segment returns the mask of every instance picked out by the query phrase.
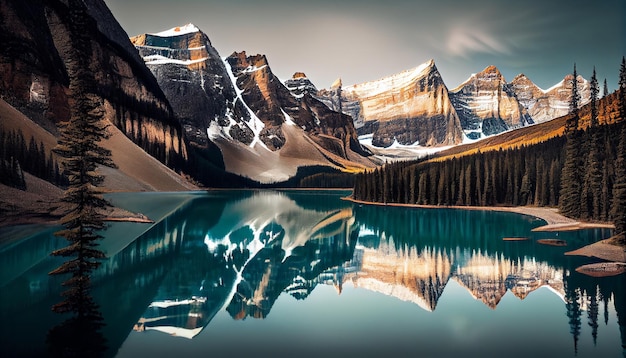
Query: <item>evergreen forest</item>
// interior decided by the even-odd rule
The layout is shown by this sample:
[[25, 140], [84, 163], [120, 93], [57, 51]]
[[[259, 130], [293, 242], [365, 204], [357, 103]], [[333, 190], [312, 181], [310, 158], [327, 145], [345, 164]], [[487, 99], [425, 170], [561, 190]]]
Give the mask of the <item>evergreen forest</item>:
[[449, 206], [516, 206], [525, 205], [558, 207], [563, 214], [572, 218], [589, 221], [615, 222], [617, 234], [626, 232], [624, 215], [626, 211], [626, 121], [626, 62], [622, 59], [618, 92], [619, 118], [613, 123], [598, 123], [598, 86], [594, 71], [591, 83], [590, 121], [586, 127], [581, 126], [579, 112], [579, 96], [577, 86], [573, 85], [570, 103], [570, 112], [563, 135], [557, 136], [535, 144], [523, 144], [514, 148], [486, 151], [439, 160], [435, 157], [412, 161], [389, 163], [379, 168], [357, 175], [353, 196], [355, 200], [370, 202]]

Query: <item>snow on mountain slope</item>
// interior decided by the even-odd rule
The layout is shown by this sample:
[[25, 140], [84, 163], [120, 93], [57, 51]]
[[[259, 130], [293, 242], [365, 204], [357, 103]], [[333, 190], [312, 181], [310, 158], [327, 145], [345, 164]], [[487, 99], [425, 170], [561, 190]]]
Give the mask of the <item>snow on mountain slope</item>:
[[494, 66], [489, 66], [479, 73], [474, 74], [456, 88], [450, 91], [451, 100], [457, 112], [466, 135], [472, 139], [477, 139], [533, 123], [532, 118], [528, 115], [526, 110], [518, 101], [514, 93], [510, 89], [500, 71]]
[[[571, 94], [572, 86], [571, 86], [573, 75], [567, 75], [563, 80], [546, 90], [540, 88], [536, 85], [527, 77], [522, 73], [513, 79], [510, 86], [521, 104], [525, 107], [535, 123], [541, 123], [563, 116], [569, 112], [569, 101]], [[589, 82], [579, 75], [577, 78], [577, 84], [581, 98], [580, 104], [583, 105], [590, 101], [590, 87]]]
[[182, 26], [154, 34], [145, 34], [133, 37], [131, 40], [156, 78], [182, 123], [187, 136], [193, 144], [201, 148], [211, 146], [206, 129], [217, 127], [213, 122], [230, 138], [248, 145], [252, 143], [255, 134], [248, 124], [252, 117], [240, 97], [229, 74], [225, 63], [211, 43], [208, 37], [192, 24]]
[[[348, 116], [332, 111], [307, 92], [295, 97], [272, 72], [266, 57], [262, 55], [249, 56], [244, 52], [236, 52], [225, 58], [220, 57], [207, 36], [191, 23], [185, 26], [157, 33], [134, 36], [132, 40], [148, 67], [154, 74], [181, 121], [187, 135], [199, 150], [217, 145], [223, 158], [225, 170], [265, 182], [273, 182], [287, 179], [296, 173], [298, 167], [304, 165], [325, 165], [339, 168], [370, 167], [374, 165], [367, 157], [370, 153], [359, 144], [354, 126]], [[306, 150], [295, 150], [287, 141], [301, 143]]]
[[416, 81], [428, 74], [434, 66], [434, 61], [432, 59], [412, 69], [406, 70], [393, 75], [376, 80], [350, 86], [343, 87], [343, 92], [352, 93], [361, 98], [366, 98], [380, 95], [390, 91], [393, 91], [410, 86]]
[[185, 25], [180, 27], [176, 27], [156, 33], [150, 35], [152, 35], [162, 37], [170, 37], [184, 35], [198, 32], [200, 31], [196, 26], [191, 23]]
[[359, 135], [373, 133], [372, 145], [379, 147], [387, 147], [396, 142], [406, 145], [417, 143], [423, 146], [449, 145], [461, 143], [463, 136], [460, 122], [455, 110], [449, 100], [448, 91], [435, 65], [434, 60], [430, 60], [410, 70], [404, 71], [378, 80], [350, 86], [319, 91], [318, 94], [329, 107], [352, 115], [356, 123], [363, 122], [359, 127]]

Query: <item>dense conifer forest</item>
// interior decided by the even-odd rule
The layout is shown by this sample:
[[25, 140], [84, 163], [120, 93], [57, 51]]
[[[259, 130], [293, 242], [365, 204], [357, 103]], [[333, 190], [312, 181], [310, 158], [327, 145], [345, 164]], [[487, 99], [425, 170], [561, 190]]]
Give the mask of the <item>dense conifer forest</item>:
[[357, 175], [353, 195], [354, 199], [371, 202], [434, 205], [489, 206], [511, 206], [526, 205], [558, 207], [563, 214], [573, 218], [592, 221], [614, 221], [618, 233], [626, 232], [625, 222], [626, 196], [626, 122], [621, 119], [626, 118], [626, 62], [622, 59], [619, 84], [621, 89], [617, 91], [621, 120], [608, 124], [598, 124], [598, 85], [594, 71], [591, 83], [592, 98], [590, 104], [591, 119], [589, 125], [582, 130], [579, 125], [579, 97], [577, 86], [573, 86], [570, 107], [570, 113], [564, 135], [555, 137], [537, 144], [525, 145], [510, 149], [483, 152], [440, 160], [430, 158], [414, 161], [390, 163], [371, 171]]
[[[357, 175], [353, 197], [358, 200], [388, 203], [405, 203], [427, 205], [465, 205], [469, 206], [516, 205], [558, 206], [561, 195], [561, 174], [564, 166], [567, 138], [562, 135], [534, 145], [523, 145], [519, 148], [485, 152], [453, 158], [445, 161], [428, 160], [391, 163], [372, 171]], [[582, 187], [586, 188], [584, 211], [586, 217], [598, 220], [608, 220], [610, 209], [609, 203], [615, 178], [615, 164], [620, 131], [625, 122], [611, 125], [604, 125], [589, 129], [578, 134], [583, 142], [595, 137], [600, 140], [602, 149], [599, 180], [589, 175], [580, 176]], [[597, 181], [593, 186], [585, 183], [593, 179]]]
[[26, 182], [24, 176], [24, 171], [52, 183], [61, 186], [67, 185], [67, 178], [63, 176], [59, 168], [59, 163], [50, 151], [46, 150], [44, 143], [42, 142], [37, 143], [35, 139], [31, 136], [27, 143], [26, 139], [21, 130], [15, 131], [5, 131], [0, 125], [0, 183], [13, 187], [24, 190], [26, 189]]

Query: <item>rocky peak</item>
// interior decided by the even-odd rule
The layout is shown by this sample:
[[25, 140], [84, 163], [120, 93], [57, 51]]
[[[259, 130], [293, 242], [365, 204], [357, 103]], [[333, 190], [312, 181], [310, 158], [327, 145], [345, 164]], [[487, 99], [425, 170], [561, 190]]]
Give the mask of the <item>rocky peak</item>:
[[[134, 37], [133, 42], [171, 102], [193, 144], [201, 150], [219, 148], [220, 156], [224, 155], [224, 164], [227, 170], [263, 180], [277, 180], [271, 175], [285, 175], [293, 166], [308, 163], [337, 165], [341, 160], [362, 162], [371, 165], [362, 155], [367, 155], [356, 139], [356, 133], [349, 117], [332, 111], [308, 94], [317, 92], [304, 73], [293, 75], [294, 87], [301, 87], [302, 92], [297, 97], [272, 73], [267, 57], [260, 54], [249, 56], [245, 51], [235, 52], [223, 60], [205, 34], [192, 25], [188, 25], [153, 34], [146, 34]], [[281, 153], [290, 138], [293, 143], [284, 150], [289, 158], [282, 165]], [[317, 152], [314, 147], [334, 157], [332, 162]], [[267, 159], [262, 163], [258, 163], [259, 155]], [[245, 156], [246, 152], [254, 153], [249, 157]]]
[[471, 91], [476, 92], [480, 90], [496, 90], [506, 83], [504, 77], [496, 66], [490, 65], [480, 72], [472, 75], [457, 87], [451, 91], [452, 93], [465, 92]]
[[[567, 114], [569, 110], [569, 99], [571, 95], [571, 84], [574, 76], [570, 74], [566, 75], [564, 79], [548, 89], [544, 90], [535, 85], [529, 78], [522, 74], [520, 74], [508, 85], [515, 94], [522, 106], [525, 107], [535, 123], [542, 123]], [[578, 76], [577, 80], [579, 91], [581, 95], [581, 106], [587, 103], [590, 99], [590, 85], [582, 76]]]
[[207, 64], [206, 61], [211, 57], [215, 57], [217, 53], [213, 47], [207, 35], [202, 32], [191, 23], [182, 27], [176, 27], [168, 30], [153, 34], [144, 34], [131, 37], [131, 41], [139, 51], [147, 65], [159, 65], [174, 61], [177, 64], [192, 67], [201, 67]]
[[233, 73], [246, 72], [251, 72], [263, 69], [268, 66], [268, 62], [265, 55], [258, 54], [250, 56], [247, 56], [246, 51], [240, 52], [234, 52], [226, 59], [231, 66]]
[[461, 123], [466, 135], [472, 139], [478, 139], [482, 137], [496, 134], [504, 131], [533, 123], [532, 119], [528, 114], [525, 107], [520, 104], [512, 90], [501, 73], [494, 65], [487, 67], [482, 71], [469, 77], [466, 81], [451, 91], [451, 100], [460, 118]]
[[291, 79], [286, 80], [284, 84], [296, 98], [301, 98], [306, 93], [312, 95], [316, 95], [318, 91], [316, 87], [307, 77], [303, 72], [296, 72]]
[[531, 83], [534, 85], [532, 82], [525, 74], [521, 73], [517, 75], [516, 75], [512, 81], [510, 82], [513, 83], [522, 83], [526, 84]]
[[378, 80], [344, 87], [339, 92], [338, 87], [320, 91], [318, 95], [327, 105], [335, 110], [340, 110], [352, 116], [361, 135], [372, 134], [372, 142], [375, 146], [387, 147], [396, 142], [405, 145], [417, 144], [428, 146], [458, 144], [462, 139], [462, 132], [458, 117], [448, 98], [448, 91], [432, 59], [416, 67]]
[[152, 34], [144, 34], [130, 38], [131, 40], [156, 78], [171, 103], [175, 113], [182, 123], [188, 138], [195, 145], [201, 148], [214, 148], [206, 129], [214, 123], [225, 131], [230, 132], [233, 138], [245, 144], [251, 144], [254, 134], [248, 123], [251, 119], [250, 114], [238, 97], [225, 64], [207, 36], [193, 24], [187, 25]]
[[482, 72], [482, 73], [489, 74], [493, 74], [497, 76], [502, 76], [501, 72], [499, 70], [496, 66], [492, 65], [488, 65]]
[[342, 86], [342, 82], [341, 78], [337, 78], [331, 85], [330, 88], [332, 89], [341, 88]]

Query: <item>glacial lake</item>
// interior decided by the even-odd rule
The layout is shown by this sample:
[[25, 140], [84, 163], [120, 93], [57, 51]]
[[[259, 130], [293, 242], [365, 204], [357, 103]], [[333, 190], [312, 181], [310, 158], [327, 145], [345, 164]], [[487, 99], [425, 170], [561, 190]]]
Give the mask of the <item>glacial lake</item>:
[[[108, 197], [118, 205], [153, 217], [155, 224], [113, 223], [101, 243], [107, 258], [93, 276], [93, 295], [106, 322], [101, 332], [107, 347], [104, 356], [127, 357], [316, 357], [626, 357], [626, 276], [595, 278], [576, 273], [576, 267], [599, 260], [563, 255], [567, 252], [609, 236], [611, 231], [600, 229], [558, 233], [530, 232], [545, 223], [538, 218], [510, 213], [447, 209], [416, 209], [359, 205], [340, 199], [350, 191], [239, 191], [113, 194]], [[47, 356], [46, 334], [67, 317], [51, 312], [50, 307], [60, 301], [60, 278], [46, 275], [63, 260], [47, 254], [66, 243], [53, 236], [50, 227], [24, 239], [0, 245], [0, 357]], [[538, 244], [537, 239], [565, 239], [565, 247]], [[503, 241], [517, 236], [525, 241]]]

